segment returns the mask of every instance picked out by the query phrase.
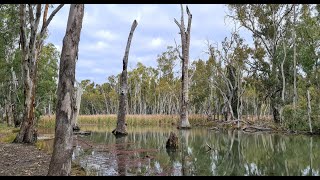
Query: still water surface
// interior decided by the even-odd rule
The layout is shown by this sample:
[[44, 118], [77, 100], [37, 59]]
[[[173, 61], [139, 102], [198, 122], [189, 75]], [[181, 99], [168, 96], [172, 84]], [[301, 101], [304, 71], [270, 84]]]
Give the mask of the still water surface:
[[[73, 154], [73, 161], [78, 164], [86, 170], [87, 175], [98, 175], [102, 176], [111, 175], [168, 175], [173, 176], [196, 175], [210, 176], [215, 175], [239, 175], [243, 176], [254, 175], [304, 175], [319, 176], [320, 168], [320, 138], [300, 135], [285, 135], [265, 133], [246, 133], [238, 131], [215, 131], [204, 128], [194, 128], [190, 130], [180, 131], [174, 128], [158, 127], [128, 128], [128, 136], [116, 139], [111, 132], [113, 128], [90, 126], [85, 126], [81, 130], [89, 130], [93, 132], [90, 136], [82, 137], [95, 145], [89, 149], [77, 145]], [[179, 150], [175, 152], [167, 152], [165, 146], [166, 141], [169, 136], [170, 132], [175, 132], [179, 138]], [[45, 141], [40, 141], [38, 145], [42, 148], [52, 152], [52, 140]], [[208, 145], [212, 148], [210, 151]]]

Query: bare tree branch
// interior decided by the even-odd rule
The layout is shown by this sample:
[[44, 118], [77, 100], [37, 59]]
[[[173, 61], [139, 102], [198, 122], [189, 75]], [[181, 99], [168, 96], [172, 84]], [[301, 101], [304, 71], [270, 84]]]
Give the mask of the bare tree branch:
[[175, 48], [177, 52], [180, 59], [183, 60], [183, 58], [179, 50], [179, 48], [177, 44], [175, 38], [174, 40], [176, 47], [177, 48]]
[[174, 18], [174, 22], [176, 23], [180, 30], [180, 32], [182, 28], [178, 21]]
[[49, 7], [49, 4], [46, 4], [43, 17], [43, 21], [42, 28], [44, 26], [47, 20], [47, 15]]
[[42, 26], [40, 34], [40, 37], [42, 37], [47, 27], [53, 18], [56, 14], [64, 5], [65, 4], [60, 4], [51, 14], [45, 24]]
[[183, 6], [184, 5], [180, 4], [181, 8], [181, 27], [183, 32], [184, 32], [184, 28], [185, 26], [184, 21], [183, 10]]

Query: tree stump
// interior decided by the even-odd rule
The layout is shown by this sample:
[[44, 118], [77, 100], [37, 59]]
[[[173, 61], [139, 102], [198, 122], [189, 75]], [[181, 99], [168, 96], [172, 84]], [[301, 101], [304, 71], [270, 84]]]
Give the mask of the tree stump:
[[74, 125], [73, 128], [74, 133], [75, 132], [79, 132], [80, 131], [80, 127], [78, 125]]
[[166, 146], [167, 150], [170, 150], [174, 151], [178, 149], [178, 138], [176, 134], [172, 132], [171, 131], [169, 138], [166, 143]]

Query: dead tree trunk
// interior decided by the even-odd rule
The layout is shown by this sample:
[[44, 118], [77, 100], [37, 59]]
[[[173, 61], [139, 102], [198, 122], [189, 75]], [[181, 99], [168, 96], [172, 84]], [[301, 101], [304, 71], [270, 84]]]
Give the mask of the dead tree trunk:
[[64, 37], [63, 41], [63, 45], [60, 62], [59, 79], [58, 87], [57, 92], [56, 121], [55, 131], [54, 148], [49, 167], [48, 175], [53, 176], [66, 176], [70, 175], [71, 167], [71, 160], [73, 151], [72, 144], [73, 139], [72, 136], [72, 122], [75, 110], [74, 95], [75, 71], [76, 64], [76, 60], [78, 56], [78, 49], [84, 13], [84, 4], [71, 4], [69, 14], [65, 37]]
[[191, 128], [190, 124], [188, 120], [188, 105], [189, 101], [188, 96], [188, 86], [189, 82], [188, 69], [189, 54], [190, 42], [190, 33], [191, 27], [192, 15], [189, 10], [187, 5], [186, 7], [186, 11], [188, 15], [188, 22], [187, 31], [185, 31], [184, 17], [183, 14], [183, 7], [181, 3], [181, 21], [179, 25], [179, 22], [175, 19], [174, 18], [175, 23], [176, 23], [180, 30], [181, 39], [182, 55], [181, 57], [181, 55], [179, 50], [178, 49], [180, 59], [182, 60], [182, 76], [181, 80], [182, 84], [181, 88], [181, 100], [180, 117], [180, 121], [178, 125], [178, 129], [187, 129]]
[[134, 20], [133, 24], [132, 24], [130, 32], [127, 43], [123, 60], [123, 70], [121, 74], [120, 82], [121, 86], [119, 98], [119, 107], [117, 119], [117, 124], [116, 129], [113, 130], [112, 133], [117, 136], [118, 135], [127, 135], [127, 132], [125, 122], [125, 118], [127, 111], [127, 69], [128, 59], [131, 42], [133, 35], [134, 31], [138, 24], [136, 20]]
[[74, 95], [75, 93], [75, 106], [76, 110], [74, 112], [74, 116], [72, 124], [73, 130], [80, 130], [80, 129], [77, 124], [78, 120], [79, 110], [80, 112], [81, 97], [83, 93], [83, 89], [80, 83], [76, 82], [76, 87]]
[[[40, 32], [38, 34], [38, 26], [40, 21], [41, 11], [41, 4], [36, 4], [36, 12], [34, 18], [33, 6], [35, 5], [28, 4], [29, 10], [29, 22], [31, 27], [29, 41], [27, 42], [26, 4], [20, 4], [20, 38], [22, 51], [24, 83], [25, 87], [24, 92], [25, 97], [24, 110], [23, 121], [21, 126], [20, 131], [14, 141], [16, 143], [32, 143], [36, 142], [37, 132], [36, 134], [35, 125], [36, 121], [34, 112], [36, 103], [35, 104], [36, 82], [37, 59], [42, 48], [45, 34], [48, 26], [53, 17], [63, 6], [63, 4], [58, 6], [51, 14], [47, 21], [44, 21], [43, 25]], [[45, 12], [44, 20], [47, 13]], [[45, 11], [49, 10], [46, 7]]]

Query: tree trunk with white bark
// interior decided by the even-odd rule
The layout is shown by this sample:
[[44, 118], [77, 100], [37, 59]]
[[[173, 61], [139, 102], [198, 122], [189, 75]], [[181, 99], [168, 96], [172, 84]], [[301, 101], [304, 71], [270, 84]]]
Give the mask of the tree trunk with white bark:
[[188, 73], [189, 53], [190, 43], [190, 34], [192, 18], [192, 14], [190, 12], [188, 8], [188, 6], [186, 6], [186, 11], [188, 15], [188, 23], [187, 30], [185, 30], [184, 18], [183, 13], [183, 7], [181, 3], [181, 19], [180, 24], [175, 18], [174, 20], [178, 27], [179, 27], [181, 38], [182, 56], [180, 55], [180, 51], [177, 52], [179, 52], [179, 56], [182, 61], [182, 74], [181, 83], [182, 81], [181, 90], [181, 100], [180, 117], [180, 121], [178, 125], [178, 129], [190, 129], [191, 127], [188, 118], [188, 106], [189, 102], [188, 93], [189, 78]]

